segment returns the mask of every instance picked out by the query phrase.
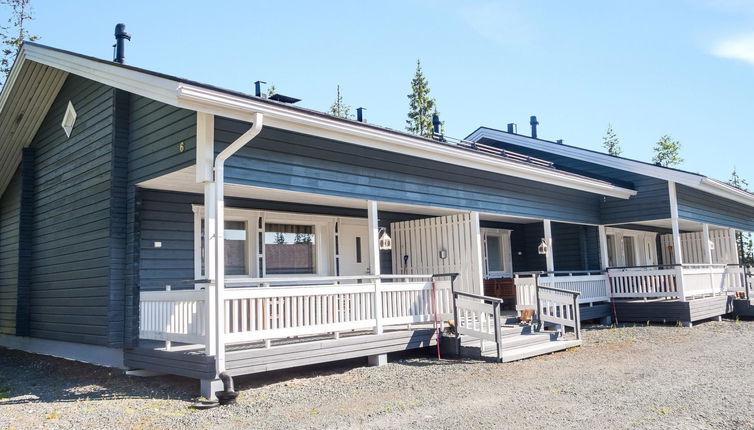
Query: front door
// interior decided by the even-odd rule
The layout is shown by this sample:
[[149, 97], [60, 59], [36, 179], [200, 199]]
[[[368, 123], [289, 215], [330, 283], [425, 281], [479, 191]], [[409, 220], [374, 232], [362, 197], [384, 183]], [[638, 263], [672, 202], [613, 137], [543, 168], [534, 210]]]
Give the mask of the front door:
[[341, 224], [339, 231], [339, 271], [341, 276], [353, 276], [364, 275], [370, 273], [369, 262], [368, 234], [368, 228], [366, 224], [362, 225], [354, 224]]

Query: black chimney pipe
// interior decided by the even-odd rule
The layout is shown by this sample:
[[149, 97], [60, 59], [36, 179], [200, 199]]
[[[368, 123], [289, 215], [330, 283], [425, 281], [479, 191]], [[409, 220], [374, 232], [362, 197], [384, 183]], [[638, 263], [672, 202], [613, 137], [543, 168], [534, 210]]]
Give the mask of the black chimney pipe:
[[517, 132], [517, 127], [515, 123], [508, 123], [507, 126], [507, 132], [512, 134], [516, 134]]
[[367, 108], [360, 107], [356, 109], [357, 113], [357, 120], [360, 122], [365, 123], [367, 122], [365, 113], [366, 109]]
[[436, 113], [432, 115], [433, 133], [440, 135], [440, 127], [441, 123], [438, 113], [437, 115]]
[[530, 117], [531, 133], [531, 137], [533, 138], [537, 138], [537, 127], [539, 124], [535, 115]]
[[256, 81], [254, 82], [255, 86], [255, 96], [260, 97], [266, 98], [267, 96], [266, 92], [263, 91], [262, 85], [267, 83], [264, 81]]
[[114, 34], [116, 39], [114, 60], [113, 61], [118, 63], [123, 64], [125, 60], [125, 51], [124, 40], [131, 40], [131, 36], [125, 31], [125, 24], [120, 23], [116, 25]]

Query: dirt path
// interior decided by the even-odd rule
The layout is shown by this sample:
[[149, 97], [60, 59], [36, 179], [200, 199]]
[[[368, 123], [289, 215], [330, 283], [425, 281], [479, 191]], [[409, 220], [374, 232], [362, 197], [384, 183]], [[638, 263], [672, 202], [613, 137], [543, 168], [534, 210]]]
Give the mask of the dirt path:
[[415, 354], [380, 368], [355, 367], [360, 361], [237, 379], [237, 386], [243, 391], [238, 405], [206, 411], [190, 410], [197, 381], [174, 377], [131, 378], [107, 369], [0, 349], [0, 409], [0, 429], [55, 428], [95, 429], [198, 428], [408, 428], [447, 429], [491, 427], [496, 428], [601, 428], [754, 429], [754, 321], [702, 323], [690, 329], [666, 326], [606, 328], [594, 327], [585, 329], [585, 346], [565, 352], [508, 364], [473, 361], [434, 361], [424, 354]]

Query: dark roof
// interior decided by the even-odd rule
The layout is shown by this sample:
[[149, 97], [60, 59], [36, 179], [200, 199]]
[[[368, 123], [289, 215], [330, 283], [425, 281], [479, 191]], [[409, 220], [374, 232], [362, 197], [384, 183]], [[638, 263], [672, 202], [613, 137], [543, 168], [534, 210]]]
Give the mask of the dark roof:
[[[239, 91], [227, 89], [181, 77], [175, 76], [125, 64], [118, 63], [70, 51], [24, 40], [23, 45], [31, 45], [100, 63], [118, 67], [173, 81], [180, 82], [260, 102], [282, 106], [293, 111], [315, 115], [326, 118], [358, 125], [365, 128], [369, 128], [393, 134], [422, 140], [440, 145], [451, 145], [447, 143], [378, 125], [362, 122], [352, 119], [344, 118], [332, 115], [319, 111], [273, 100], [269, 98], [260, 97]], [[515, 159], [478, 150], [474, 148], [452, 145], [459, 149], [476, 153], [482, 156], [501, 158], [517, 163], [531, 166], [540, 169], [554, 170], [562, 174], [612, 185], [614, 183], [594, 178], [561, 170], [554, 167], [547, 167]]]

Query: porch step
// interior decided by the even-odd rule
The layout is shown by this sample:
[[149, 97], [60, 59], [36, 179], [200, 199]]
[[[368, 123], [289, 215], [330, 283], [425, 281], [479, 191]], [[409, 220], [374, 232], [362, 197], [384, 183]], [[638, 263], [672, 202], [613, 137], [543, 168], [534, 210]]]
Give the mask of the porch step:
[[[553, 340], [548, 342], [529, 345], [502, 351], [502, 362], [508, 362], [515, 361], [565, 350], [572, 347], [581, 346], [581, 340]], [[495, 356], [493, 352], [493, 357]]]

